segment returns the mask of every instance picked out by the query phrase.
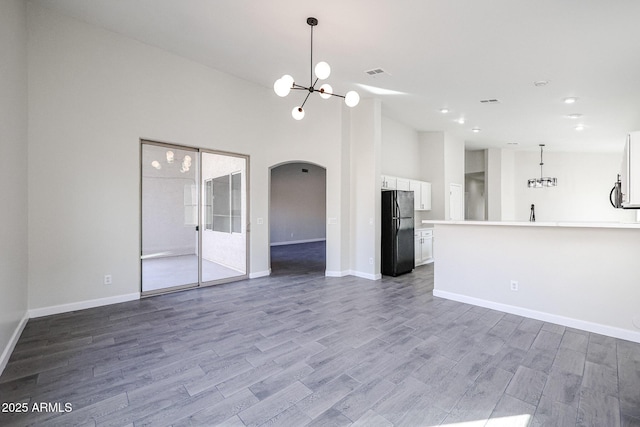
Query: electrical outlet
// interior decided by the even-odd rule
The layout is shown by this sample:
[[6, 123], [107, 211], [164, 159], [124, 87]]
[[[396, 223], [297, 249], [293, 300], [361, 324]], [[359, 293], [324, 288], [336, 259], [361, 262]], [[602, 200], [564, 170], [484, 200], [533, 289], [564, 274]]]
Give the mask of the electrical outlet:
[[111, 285], [112, 283], [112, 276], [109, 274], [108, 274], [104, 276], [104, 285]]
[[511, 280], [510, 285], [510, 289], [513, 291], [518, 291], [518, 281], [514, 280]]
[[372, 265], [374, 264], [374, 262], [373, 258], [369, 258], [369, 264]]

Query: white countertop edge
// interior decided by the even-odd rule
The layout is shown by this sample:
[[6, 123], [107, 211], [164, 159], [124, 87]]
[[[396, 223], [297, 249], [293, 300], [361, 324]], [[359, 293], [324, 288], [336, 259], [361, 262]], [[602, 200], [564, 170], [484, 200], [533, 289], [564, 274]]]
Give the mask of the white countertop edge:
[[590, 222], [540, 222], [518, 221], [468, 221], [434, 220], [421, 220], [421, 224], [465, 225], [494, 226], [510, 226], [533, 227], [560, 227], [583, 228], [605, 228], [628, 229], [640, 229], [640, 223]]

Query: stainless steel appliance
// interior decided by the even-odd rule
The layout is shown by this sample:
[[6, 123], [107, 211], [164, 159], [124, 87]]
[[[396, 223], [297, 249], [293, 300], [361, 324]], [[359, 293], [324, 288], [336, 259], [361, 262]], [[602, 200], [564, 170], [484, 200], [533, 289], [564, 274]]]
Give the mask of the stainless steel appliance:
[[382, 275], [396, 276], [410, 272], [415, 267], [414, 244], [414, 195], [412, 191], [391, 190], [382, 192], [382, 213], [381, 217], [382, 223]]

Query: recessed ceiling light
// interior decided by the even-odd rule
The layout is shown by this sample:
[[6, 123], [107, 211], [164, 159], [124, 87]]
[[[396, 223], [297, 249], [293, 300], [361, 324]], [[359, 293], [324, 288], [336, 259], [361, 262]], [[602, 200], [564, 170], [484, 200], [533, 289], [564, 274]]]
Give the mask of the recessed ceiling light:
[[439, 111], [443, 114], [447, 114], [450, 110], [447, 108], [441, 108]]
[[550, 82], [547, 80], [537, 80], [539, 81], [535, 81], [534, 84], [537, 87], [545, 86]]
[[580, 124], [576, 126], [575, 129], [577, 131], [581, 131], [585, 129], [583, 128], [585, 128], [583, 124]]
[[574, 114], [570, 114], [565, 117], [572, 119], [577, 119], [583, 116], [581, 115], [583, 114], [576, 113], [572, 113]]
[[456, 120], [455, 121], [460, 124], [464, 124], [465, 123], [465, 119], [464, 118], [460, 118]]
[[481, 129], [476, 127], [472, 129], [472, 132], [477, 133], [478, 133], [482, 130]]
[[575, 97], [566, 97], [568, 98], [564, 98], [563, 102], [567, 104], [572, 104], [576, 102], [577, 100], [577, 98]]

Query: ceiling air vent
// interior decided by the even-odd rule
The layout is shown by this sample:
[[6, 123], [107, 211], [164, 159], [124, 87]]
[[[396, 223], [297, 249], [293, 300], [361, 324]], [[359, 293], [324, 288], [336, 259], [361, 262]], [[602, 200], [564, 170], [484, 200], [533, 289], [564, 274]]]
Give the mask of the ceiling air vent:
[[497, 99], [483, 99], [485, 100], [480, 100], [481, 103], [488, 104], [492, 104], [499, 103], [501, 102]]
[[377, 68], [373, 69], [365, 71], [365, 73], [371, 76], [374, 76], [382, 74], [389, 75], [386, 71], [381, 68]]

